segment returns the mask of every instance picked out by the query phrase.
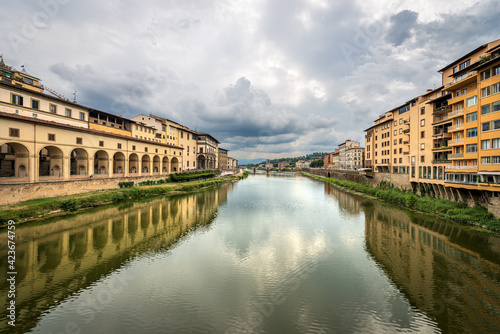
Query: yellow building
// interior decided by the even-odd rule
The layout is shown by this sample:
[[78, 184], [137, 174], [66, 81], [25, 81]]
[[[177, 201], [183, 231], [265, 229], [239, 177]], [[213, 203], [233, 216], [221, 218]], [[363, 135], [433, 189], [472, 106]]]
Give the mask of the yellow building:
[[214, 169], [218, 168], [218, 158], [219, 152], [218, 147], [219, 141], [210, 135], [206, 133], [197, 133], [197, 150], [198, 148], [197, 157], [197, 165], [199, 169]]
[[182, 170], [182, 147], [161, 143], [156, 137], [156, 129], [118, 116], [73, 103], [65, 99], [45, 94], [39, 80], [25, 73], [14, 71], [2, 62], [0, 64], [0, 123], [5, 126], [0, 127], [0, 183], [56, 181], [81, 179], [160, 175]]
[[[500, 39], [483, 45], [442, 68], [442, 86], [413, 99], [402, 105], [385, 113], [376, 120], [374, 125], [366, 130], [365, 142], [366, 146], [365, 157], [366, 165], [376, 173], [384, 173], [385, 179], [394, 181], [397, 186], [413, 187], [417, 191], [433, 192], [436, 196], [484, 204], [496, 215], [500, 217], [500, 212], [494, 209], [500, 189], [500, 148], [500, 109]], [[407, 178], [396, 174], [408, 174]]]
[[223, 169], [225, 169], [229, 167], [228, 152], [228, 151], [224, 149], [219, 147], [218, 150], [218, 168]]

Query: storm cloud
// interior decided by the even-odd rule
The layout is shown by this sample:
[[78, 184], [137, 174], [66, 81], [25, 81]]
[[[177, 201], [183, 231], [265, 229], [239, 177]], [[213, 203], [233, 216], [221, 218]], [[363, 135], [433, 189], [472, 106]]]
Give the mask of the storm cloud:
[[79, 103], [130, 118], [140, 113], [161, 115], [197, 130], [211, 133], [236, 158], [276, 157], [305, 154], [314, 151], [332, 151], [347, 138], [364, 142], [364, 130], [382, 113], [442, 83], [437, 70], [480, 45], [499, 38], [500, 4], [496, 1], [463, 0], [458, 7], [454, 1], [406, 1], [384, 0], [373, 2], [310, 0], [245, 1], [227, 0], [148, 1], [147, 5], [131, 0], [103, 2], [95, 0], [83, 1], [13, 1], [0, 12], [1, 45], [5, 61], [17, 68], [24, 64], [29, 73], [41, 78], [43, 84], [71, 98], [75, 92]]

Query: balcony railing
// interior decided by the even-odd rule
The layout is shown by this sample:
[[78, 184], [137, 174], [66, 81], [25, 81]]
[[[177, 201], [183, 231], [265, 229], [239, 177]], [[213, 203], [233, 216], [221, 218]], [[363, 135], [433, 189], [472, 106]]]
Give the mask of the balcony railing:
[[464, 128], [464, 124], [462, 122], [461, 124], [457, 124], [453, 125], [448, 128], [448, 131], [451, 131], [460, 130]]
[[436, 113], [447, 112], [451, 110], [451, 106], [441, 106], [443, 107], [436, 108], [433, 113], [436, 114]]
[[445, 169], [456, 169], [469, 170], [473, 170], [479, 168], [476, 166], [445, 166]]
[[452, 117], [458, 115], [464, 114], [464, 109], [459, 109], [452, 111], [448, 113], [448, 117]]
[[449, 146], [454, 145], [463, 144], [464, 140], [463, 138], [459, 138], [461, 139], [456, 139], [448, 141], [448, 144]]
[[450, 159], [459, 159], [464, 157], [464, 153], [455, 153], [453, 154], [449, 154], [448, 157]]
[[451, 150], [451, 147], [449, 146], [443, 146], [439, 147], [436, 147], [432, 148], [432, 151], [443, 150]]
[[473, 71], [468, 74], [469, 75], [460, 76], [460, 77], [445, 85], [444, 88], [446, 88], [454, 84], [464, 80], [468, 78], [477, 74], [477, 71]]

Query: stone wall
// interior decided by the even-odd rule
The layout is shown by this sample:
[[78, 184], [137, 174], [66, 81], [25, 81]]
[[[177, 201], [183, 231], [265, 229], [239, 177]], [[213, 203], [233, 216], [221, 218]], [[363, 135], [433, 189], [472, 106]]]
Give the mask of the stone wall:
[[383, 173], [373, 173], [372, 185], [377, 185], [382, 181], [390, 182], [390, 183], [394, 184], [395, 187], [402, 188], [411, 188], [410, 177], [409, 179], [409, 174], [403, 174]]
[[0, 184], [0, 205], [10, 205], [29, 200], [40, 198], [46, 198], [71, 195], [101, 190], [114, 189], [118, 188], [118, 182], [150, 180], [162, 179], [168, 176], [163, 175], [161, 176], [151, 176], [131, 177], [92, 179], [88, 179], [64, 181], [50, 181], [35, 183], [7, 184]]

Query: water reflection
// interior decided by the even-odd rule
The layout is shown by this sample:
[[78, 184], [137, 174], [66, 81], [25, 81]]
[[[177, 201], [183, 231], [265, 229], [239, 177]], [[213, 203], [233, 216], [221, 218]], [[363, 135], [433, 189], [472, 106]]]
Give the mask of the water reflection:
[[[365, 235], [366, 249], [393, 283], [404, 293], [412, 305], [424, 312], [437, 322], [438, 326], [443, 332], [450, 333], [466, 332], [471, 333], [492, 333], [500, 329], [500, 238], [483, 233], [465, 230], [462, 226], [421, 215], [384, 206], [377, 202], [364, 201], [363, 209], [365, 213]], [[336, 194], [341, 197], [352, 197], [349, 195]]]
[[[23, 332], [35, 326], [41, 313], [73, 294], [121, 267], [130, 259], [146, 251], [153, 252], [170, 248], [174, 245], [189, 231], [210, 225], [217, 213], [218, 206], [226, 201], [228, 192], [232, 191], [233, 185], [229, 184], [216, 189], [190, 195], [153, 200], [101, 209], [67, 218], [53, 219], [42, 225], [29, 224], [19, 225], [16, 231], [16, 302], [17, 316], [15, 329], [19, 332]], [[7, 254], [7, 242], [6, 231], [2, 231], [0, 238], [0, 254]], [[7, 273], [7, 256], [1, 256], [0, 261], [0, 272]], [[0, 295], [7, 296], [8, 285], [5, 279], [0, 282]], [[0, 300], [2, 319], [6, 318], [7, 298]], [[8, 332], [13, 328], [2, 322], [0, 332]]]

